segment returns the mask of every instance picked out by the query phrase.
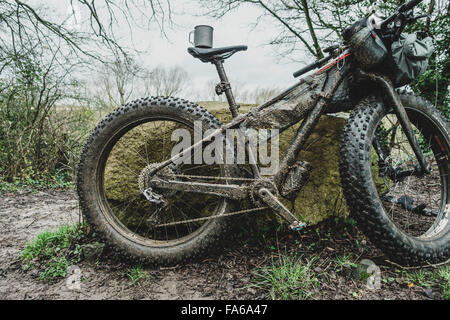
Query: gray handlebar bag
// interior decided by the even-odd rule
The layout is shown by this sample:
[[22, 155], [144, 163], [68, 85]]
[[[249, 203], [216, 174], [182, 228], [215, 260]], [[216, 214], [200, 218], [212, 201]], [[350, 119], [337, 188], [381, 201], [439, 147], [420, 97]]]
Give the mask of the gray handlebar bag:
[[392, 57], [397, 68], [395, 79], [395, 86], [397, 87], [405, 85], [411, 82], [425, 72], [428, 66], [428, 61], [435, 49], [431, 37], [427, 37], [422, 40], [417, 39], [417, 34], [402, 34], [399, 40], [393, 43], [391, 47]]

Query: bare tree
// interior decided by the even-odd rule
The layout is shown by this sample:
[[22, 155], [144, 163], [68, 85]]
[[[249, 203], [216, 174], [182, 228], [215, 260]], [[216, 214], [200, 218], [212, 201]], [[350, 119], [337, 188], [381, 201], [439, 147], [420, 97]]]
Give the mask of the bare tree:
[[74, 141], [65, 136], [65, 132], [60, 126], [63, 122], [55, 123], [53, 117], [56, 104], [70, 103], [80, 99], [76, 94], [79, 84], [70, 73], [77, 68], [77, 62], [72, 61], [68, 56], [63, 69], [62, 64], [56, 62], [57, 53], [51, 56], [43, 55], [39, 51], [29, 51], [27, 56], [20, 59], [15, 59], [4, 68], [0, 82], [0, 157], [1, 169], [0, 179], [12, 180], [16, 177], [21, 178], [37, 178], [41, 172], [53, 172], [61, 163], [62, 157], [68, 154], [61, 150]]
[[118, 107], [124, 105], [136, 92], [139, 93], [139, 83], [147, 76], [148, 72], [145, 68], [137, 63], [134, 59], [129, 56], [123, 57], [119, 55], [114, 62], [103, 64], [98, 77], [95, 88], [94, 99], [99, 106], [101, 107], [109, 109]]
[[[259, 9], [261, 13], [253, 25], [266, 24], [265, 28], [273, 28], [279, 31], [270, 43], [279, 49], [279, 57], [297, 61], [294, 54], [299, 50], [308, 53], [316, 58], [322, 58], [322, 48], [340, 40], [343, 29], [369, 13], [369, 9], [373, 4], [377, 4], [383, 16], [387, 16], [397, 7], [407, 0], [384, 1], [364, 0], [222, 0], [198, 0], [203, 6], [207, 15], [219, 18], [242, 6], [252, 6]], [[420, 12], [428, 15], [427, 20], [420, 20], [406, 28], [405, 32], [412, 32], [423, 31], [430, 34], [434, 39], [436, 49], [430, 60], [430, 69], [412, 84], [414, 90], [434, 102], [444, 113], [448, 114], [449, 86], [448, 68], [449, 64], [449, 22], [450, 2], [446, 0], [425, 0], [417, 6], [416, 13]]]
[[[0, 179], [5, 178], [10, 181], [16, 178], [25, 179], [40, 179], [42, 175], [50, 176], [64, 164], [69, 164], [63, 160], [79, 154], [75, 147], [81, 147], [84, 131], [78, 136], [75, 129], [83, 127], [77, 122], [67, 120], [79, 111], [80, 118], [89, 117], [91, 110], [80, 108], [74, 112], [65, 112], [67, 107], [57, 108], [80, 97], [76, 95], [80, 90], [76, 75], [82, 72], [84, 67], [89, 67], [98, 62], [106, 63], [104, 68], [110, 69], [115, 76], [111, 78], [110, 85], [115, 87], [114, 92], [118, 103], [124, 102], [130, 94], [129, 80], [136, 71], [135, 66], [129, 62], [130, 51], [116, 35], [119, 28], [136, 26], [150, 29], [157, 25], [157, 29], [164, 34], [164, 30], [171, 20], [171, 9], [169, 0], [89, 0], [69, 0], [69, 12], [65, 15], [58, 14], [43, 0], [39, 1], [0, 0]], [[55, 117], [64, 118], [62, 122], [54, 122]], [[74, 130], [69, 130], [70, 124]]]
[[314, 12], [311, 7], [311, 1], [301, 0], [264, 0], [266, 1], [258, 0], [200, 0], [203, 4], [210, 3], [207, 7], [211, 9], [206, 13], [214, 17], [219, 18], [242, 5], [251, 5], [261, 9], [261, 15], [255, 23], [256, 24], [269, 21], [265, 17], [280, 27], [280, 32], [270, 43], [278, 46], [283, 50], [283, 55], [285, 55], [299, 49], [306, 49], [309, 53], [318, 58], [324, 57], [319, 42], [318, 28], [314, 26]]
[[[198, 0], [208, 8], [206, 13], [211, 16], [219, 18], [243, 5], [253, 6], [261, 10], [261, 16], [252, 24], [271, 23], [271, 27], [278, 27], [279, 32], [270, 44], [275, 45], [279, 48], [281, 56], [291, 55], [299, 50], [307, 52], [318, 59], [323, 57], [322, 47], [336, 41], [345, 27], [367, 13], [370, 6], [374, 1], [368, 0], [331, 0], [327, 1], [315, 0]], [[394, 4], [383, 4], [383, 8], [396, 6]]]
[[183, 68], [179, 66], [175, 66], [170, 68], [166, 68], [162, 66], [158, 66], [150, 72], [145, 81], [146, 90], [145, 90], [148, 95], [166, 96], [174, 96], [182, 94], [189, 86], [189, 77], [187, 73]]
[[[51, 51], [64, 45], [70, 50], [79, 54], [103, 60], [98, 49], [113, 48], [120, 51], [124, 51], [115, 35], [118, 28], [123, 28], [124, 24], [128, 26], [137, 25], [149, 28], [152, 21], [158, 25], [160, 30], [164, 33], [164, 26], [171, 21], [172, 14], [169, 0], [100, 0], [96, 1], [80, 0], [70, 0], [70, 8], [73, 12], [67, 17], [59, 18], [55, 15], [51, 16], [52, 10], [42, 1], [40, 5], [31, 5], [21, 0], [0, 0], [0, 53], [4, 58], [20, 52], [23, 47], [27, 47], [27, 42], [37, 43]], [[75, 21], [80, 28], [74, 28], [70, 22], [75, 15], [81, 21]], [[76, 11], [82, 11], [78, 15]]]

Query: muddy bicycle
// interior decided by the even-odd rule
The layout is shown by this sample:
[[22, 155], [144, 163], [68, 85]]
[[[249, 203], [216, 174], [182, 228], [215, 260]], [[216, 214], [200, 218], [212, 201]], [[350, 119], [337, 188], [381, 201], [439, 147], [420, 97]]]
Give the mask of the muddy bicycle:
[[[198, 25], [194, 32], [194, 46], [187, 50], [192, 56], [215, 66], [220, 79], [215, 92], [226, 95], [232, 117], [230, 122], [223, 124], [209, 112], [197, 104], [173, 97], [149, 97], [133, 101], [117, 109], [98, 124], [85, 145], [78, 168], [77, 187], [82, 211], [88, 222], [105, 241], [122, 254], [154, 264], [175, 264], [199, 255], [211, 248], [226, 236], [231, 216], [251, 214], [269, 210], [285, 220], [293, 231], [301, 231], [306, 225], [283, 203], [282, 199], [294, 199], [308, 180], [312, 166], [297, 158], [322, 114], [340, 111], [351, 111], [342, 135], [339, 161], [341, 181], [349, 211], [367, 237], [396, 262], [413, 265], [440, 262], [450, 258], [450, 124], [432, 104], [417, 96], [396, 90], [424, 72], [433, 49], [430, 38], [403, 36], [404, 27], [419, 19], [412, 14], [420, 0], [412, 0], [397, 8], [389, 17], [380, 17], [376, 10], [343, 31], [343, 42], [325, 49], [327, 56], [293, 74], [298, 77], [316, 69], [279, 95], [244, 114], [240, 113], [223, 65], [224, 61], [237, 52], [247, 50], [246, 46], [212, 48], [212, 27]], [[251, 139], [244, 138], [245, 164], [214, 162], [179, 161], [192, 158], [196, 148], [206, 149], [215, 141], [227, 141], [226, 131], [232, 129], [247, 133], [252, 129], [267, 129], [266, 142], [275, 139], [271, 129], [282, 131], [301, 122], [275, 173], [269, 176], [262, 174], [261, 167], [256, 161]], [[182, 129], [202, 138], [178, 152], [173, 152], [176, 142], [172, 138], [173, 131]], [[215, 156], [237, 152], [233, 146], [227, 150], [215, 149]], [[243, 201], [250, 202], [251, 207], [241, 208]]]

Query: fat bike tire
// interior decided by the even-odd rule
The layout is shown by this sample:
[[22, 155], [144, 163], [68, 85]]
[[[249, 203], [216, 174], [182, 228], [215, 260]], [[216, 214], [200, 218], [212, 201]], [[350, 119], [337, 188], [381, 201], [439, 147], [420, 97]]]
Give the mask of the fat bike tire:
[[439, 173], [441, 186], [440, 212], [439, 221], [435, 221], [432, 227], [422, 235], [411, 235], [396, 224], [388, 213], [387, 206], [383, 201], [383, 196], [377, 189], [374, 179], [375, 174], [373, 170], [373, 154], [372, 143], [381, 120], [389, 113], [394, 113], [381, 99], [373, 97], [362, 100], [351, 113], [343, 132], [340, 149], [340, 170], [341, 180], [348, 208], [352, 217], [357, 221], [358, 228], [368, 237], [373, 244], [384, 252], [391, 261], [406, 265], [418, 265], [435, 264], [443, 262], [450, 258], [450, 225], [449, 221], [450, 209], [450, 127], [449, 123], [433, 105], [422, 98], [409, 94], [400, 94], [401, 100], [413, 125], [421, 129], [425, 136], [430, 137], [434, 157], [439, 154], [437, 169]]
[[[229, 223], [228, 218], [221, 218], [208, 220], [195, 230], [181, 237], [165, 241], [148, 239], [139, 234], [133, 232], [121, 223], [108, 208], [104, 195], [102, 179], [108, 155], [116, 142], [127, 130], [147, 121], [158, 119], [162, 120], [167, 119], [192, 127], [196, 121], [200, 121], [204, 130], [219, 128], [222, 124], [215, 116], [197, 104], [179, 98], [165, 97], [149, 97], [130, 102], [112, 112], [96, 126], [85, 144], [79, 163], [77, 173], [77, 192], [79, 197], [80, 207], [85, 220], [93, 231], [114, 251], [117, 257], [135, 261], [145, 264], [167, 266], [176, 265], [204, 254], [219, 244], [228, 229]], [[235, 210], [236, 204], [225, 198], [217, 207], [215, 212], [210, 214], [220, 215]], [[231, 166], [226, 167], [224, 176], [236, 176], [238, 171]]]

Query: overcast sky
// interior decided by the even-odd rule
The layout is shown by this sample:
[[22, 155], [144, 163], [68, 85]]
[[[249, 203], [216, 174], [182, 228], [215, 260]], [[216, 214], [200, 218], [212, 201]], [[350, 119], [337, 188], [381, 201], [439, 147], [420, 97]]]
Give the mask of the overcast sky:
[[[200, 92], [206, 89], [211, 79], [219, 79], [213, 65], [203, 63], [188, 54], [187, 49], [190, 45], [188, 41], [188, 35], [195, 25], [206, 24], [214, 26], [214, 47], [245, 44], [249, 47], [247, 51], [237, 53], [226, 61], [225, 66], [230, 81], [243, 85], [245, 89], [251, 90], [257, 87], [277, 87], [282, 89], [291, 85], [295, 81], [291, 74], [303, 65], [296, 63], [278, 63], [278, 59], [273, 48], [265, 45], [278, 33], [274, 25], [265, 24], [253, 29], [251, 25], [261, 13], [254, 7], [241, 7], [223, 18], [219, 20], [201, 16], [202, 10], [196, 0], [170, 0], [174, 12], [173, 19], [177, 25], [172, 28], [166, 28], [167, 38], [164, 38], [156, 25], [149, 30], [133, 27], [131, 31], [126, 25], [118, 32], [122, 42], [129, 46], [133, 38], [133, 45], [137, 50], [144, 51], [139, 57], [139, 61], [151, 69], [159, 65], [163, 65], [169, 67], [179, 65], [187, 71], [193, 83], [194, 91]], [[71, 12], [68, 8], [71, 0], [52, 0], [44, 2], [46, 5], [66, 15]], [[292, 57], [301, 61], [303, 57]], [[31, 2], [42, 2], [37, 0]]]
[[156, 32], [152, 33], [148, 40], [150, 54], [145, 61], [150, 64], [179, 65], [186, 69], [194, 80], [197, 87], [205, 86], [210, 79], [218, 79], [213, 65], [203, 63], [189, 55], [186, 50], [188, 46], [188, 33], [195, 25], [206, 24], [214, 26], [214, 47], [245, 44], [249, 50], [237, 53], [226, 61], [225, 66], [229, 78], [244, 84], [249, 89], [257, 87], [269, 87], [273, 86], [282, 88], [290, 85], [293, 81], [292, 73], [299, 68], [299, 64], [277, 63], [277, 58], [273, 48], [266, 45], [276, 34], [274, 28], [260, 26], [252, 30], [250, 23], [255, 22], [260, 12], [253, 7], [241, 7], [218, 21], [210, 18], [196, 17], [189, 14], [195, 12], [196, 1], [173, 1], [177, 3], [183, 3], [186, 14], [175, 16], [175, 21], [182, 26], [167, 33], [170, 43]]

